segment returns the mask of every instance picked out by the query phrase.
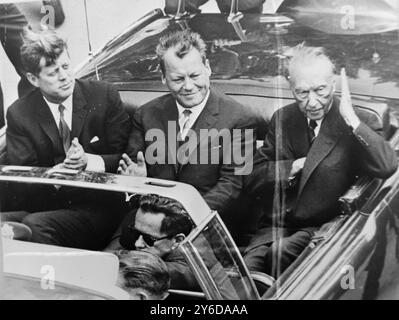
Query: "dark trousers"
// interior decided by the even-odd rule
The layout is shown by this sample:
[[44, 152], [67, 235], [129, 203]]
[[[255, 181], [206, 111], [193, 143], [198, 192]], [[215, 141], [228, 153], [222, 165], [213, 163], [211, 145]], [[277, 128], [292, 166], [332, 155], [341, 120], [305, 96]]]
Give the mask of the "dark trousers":
[[276, 278], [286, 269], [290, 266], [306, 247], [309, 243], [316, 229], [312, 228], [298, 230], [298, 229], [279, 228], [275, 229], [271, 227], [265, 227], [260, 229], [259, 229], [252, 239], [248, 247], [244, 252], [244, 260], [250, 271], [257, 271], [265, 273]]
[[32, 236], [31, 241], [33, 242], [51, 245], [92, 250], [101, 250], [105, 248], [121, 222], [126, 212], [122, 206], [115, 206], [113, 210], [110, 206], [104, 207], [93, 205], [77, 205], [70, 208], [30, 213], [25, 211], [5, 212], [2, 213], [2, 221], [11, 221], [20, 222], [28, 226], [32, 231]]

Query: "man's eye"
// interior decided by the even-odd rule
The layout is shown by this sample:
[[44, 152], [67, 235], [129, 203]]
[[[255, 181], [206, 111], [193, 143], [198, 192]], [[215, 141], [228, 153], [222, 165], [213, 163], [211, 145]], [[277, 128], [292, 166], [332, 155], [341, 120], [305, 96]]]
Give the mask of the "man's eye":
[[199, 77], [199, 74], [195, 74], [191, 75], [191, 78], [195, 79]]
[[68, 65], [70, 64], [65, 64], [64, 66], [63, 64], [63, 69], [66, 70], [68, 70], [70, 66]]
[[309, 92], [310, 91], [296, 91], [297, 94], [301, 96], [307, 95]]
[[321, 93], [326, 89], [326, 86], [320, 86], [322, 87], [318, 87], [316, 90], [316, 92]]
[[178, 83], [183, 81], [183, 79], [181, 78], [175, 78], [177, 79], [172, 79], [172, 81]]

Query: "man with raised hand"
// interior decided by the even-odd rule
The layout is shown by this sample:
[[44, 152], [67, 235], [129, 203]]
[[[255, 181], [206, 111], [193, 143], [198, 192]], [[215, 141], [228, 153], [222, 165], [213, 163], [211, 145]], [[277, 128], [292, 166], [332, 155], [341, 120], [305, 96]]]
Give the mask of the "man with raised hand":
[[210, 87], [211, 68], [206, 57], [206, 45], [199, 34], [186, 30], [168, 34], [161, 38], [156, 50], [159, 60], [162, 73], [162, 81], [168, 88], [170, 93], [155, 99], [140, 107], [133, 117], [133, 129], [129, 139], [127, 151], [120, 163], [119, 171], [124, 174], [139, 176], [146, 176], [177, 181], [193, 185], [201, 194], [212, 210], [218, 211], [231, 232], [239, 238], [246, 230], [248, 218], [236, 208], [239, 205], [242, 187], [242, 175], [246, 174], [242, 169], [248, 159], [252, 159], [254, 151], [254, 129], [256, 125], [255, 117], [245, 108], [232, 99]]
[[119, 269], [117, 285], [129, 293], [130, 300], [165, 300], [169, 294], [168, 290], [170, 286], [170, 277], [167, 266], [159, 256], [145, 251], [134, 251], [120, 250], [117, 254], [119, 261]]
[[296, 102], [276, 111], [272, 118], [264, 143], [255, 156], [252, 174], [244, 178], [244, 188], [253, 195], [265, 197], [275, 194], [273, 210], [265, 213], [264, 222], [246, 250], [244, 258], [250, 270], [265, 272], [276, 277], [292, 263], [308, 244], [315, 230], [323, 224], [340, 214], [338, 199], [342, 196], [355, 181], [357, 176], [364, 175], [385, 179], [394, 173], [397, 167], [397, 159], [390, 145], [382, 136], [383, 128], [376, 116], [362, 110], [353, 108], [345, 70], [341, 69], [341, 99], [334, 96], [335, 84], [334, 65], [324, 52], [323, 48], [311, 47], [301, 44], [292, 49], [288, 63], [289, 81]]

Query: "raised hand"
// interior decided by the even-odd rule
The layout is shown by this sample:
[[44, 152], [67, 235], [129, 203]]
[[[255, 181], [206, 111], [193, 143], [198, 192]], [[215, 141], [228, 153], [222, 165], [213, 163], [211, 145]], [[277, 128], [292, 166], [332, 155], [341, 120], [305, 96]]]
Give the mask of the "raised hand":
[[88, 158], [83, 148], [76, 137], [72, 140], [70, 147], [68, 151], [65, 159], [63, 163], [63, 167], [70, 169], [83, 170], [87, 167]]
[[341, 115], [346, 123], [354, 129], [357, 128], [360, 123], [360, 121], [354, 110], [351, 99], [350, 91], [345, 69], [343, 68], [342, 67], [340, 75], [341, 79], [341, 99], [339, 109]]
[[131, 160], [129, 156], [125, 154], [123, 154], [121, 159], [119, 163], [118, 171], [116, 171], [120, 174], [125, 175], [129, 175], [139, 177], [147, 177], [147, 173], [145, 160], [144, 156], [142, 152], [138, 152], [137, 157], [137, 163]]

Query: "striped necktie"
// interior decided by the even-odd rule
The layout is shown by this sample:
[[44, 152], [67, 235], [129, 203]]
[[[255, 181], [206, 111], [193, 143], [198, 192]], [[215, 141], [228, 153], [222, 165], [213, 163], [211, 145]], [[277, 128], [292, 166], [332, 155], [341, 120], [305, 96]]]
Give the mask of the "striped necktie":
[[59, 126], [59, 130], [60, 136], [62, 140], [63, 146], [66, 155], [71, 143], [70, 138], [70, 130], [65, 120], [64, 115], [65, 106], [61, 104], [59, 106], [60, 117]]
[[184, 140], [187, 134], [189, 127], [188, 129], [188, 125], [192, 111], [188, 109], [185, 109], [183, 112], [183, 118], [180, 122], [180, 139], [178, 140]]

